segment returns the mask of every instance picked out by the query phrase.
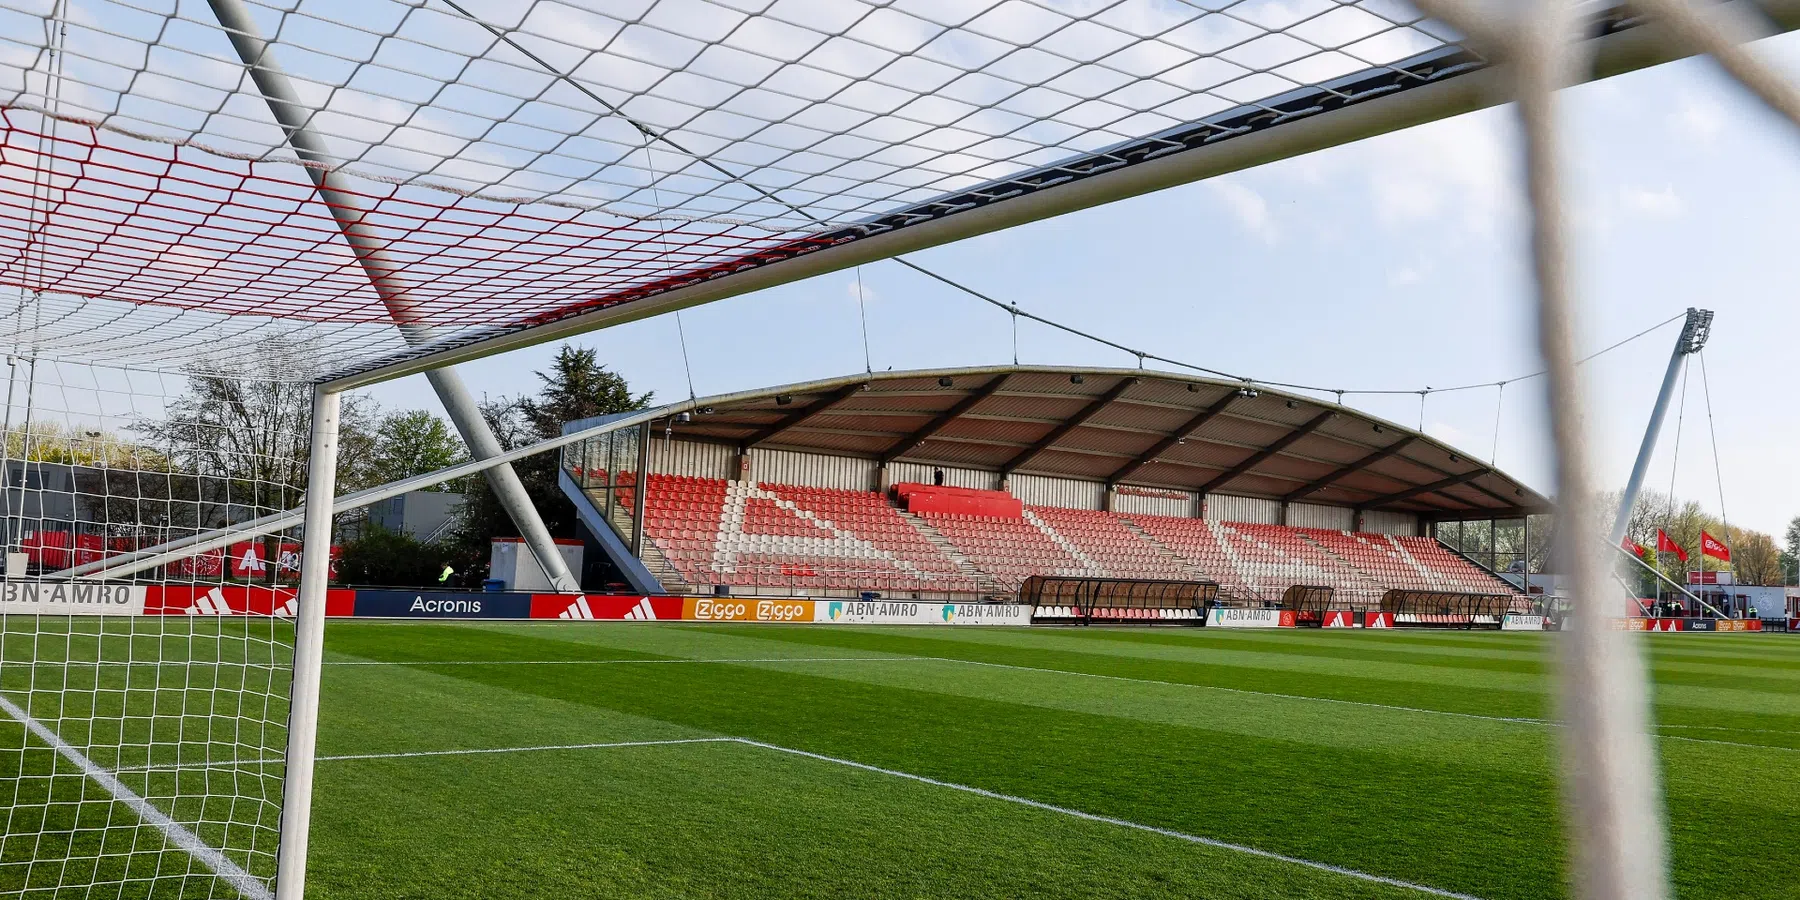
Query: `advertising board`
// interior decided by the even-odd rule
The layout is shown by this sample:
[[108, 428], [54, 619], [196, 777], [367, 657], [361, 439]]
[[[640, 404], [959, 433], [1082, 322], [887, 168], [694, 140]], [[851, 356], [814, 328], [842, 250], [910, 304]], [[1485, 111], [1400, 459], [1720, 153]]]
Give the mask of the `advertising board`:
[[1214, 627], [1239, 628], [1269, 628], [1286, 627], [1290, 628], [1295, 626], [1295, 613], [1291, 610], [1256, 608], [1213, 608], [1208, 615], [1207, 624]]
[[145, 611], [147, 588], [142, 586], [120, 585], [87, 582], [7, 580], [0, 588], [0, 613], [11, 615], [142, 615]]
[[1026, 625], [1030, 623], [1032, 607], [1018, 604], [980, 604], [886, 600], [864, 601], [822, 601], [815, 601], [813, 622], [843, 624], [993, 625]]
[[1545, 630], [1547, 623], [1547, 617], [1542, 615], [1522, 614], [1508, 614], [1501, 619], [1501, 631], [1540, 631]]
[[516, 593], [473, 593], [376, 590], [359, 590], [355, 592], [354, 615], [360, 617], [435, 618], [530, 618], [532, 595]]
[[680, 620], [683, 615], [683, 598], [667, 596], [535, 594], [530, 597], [530, 618], [537, 619], [634, 621], [657, 621]]
[[815, 620], [815, 601], [804, 599], [770, 599], [739, 597], [701, 597], [684, 599], [681, 619], [692, 621], [753, 622], [811, 622]]

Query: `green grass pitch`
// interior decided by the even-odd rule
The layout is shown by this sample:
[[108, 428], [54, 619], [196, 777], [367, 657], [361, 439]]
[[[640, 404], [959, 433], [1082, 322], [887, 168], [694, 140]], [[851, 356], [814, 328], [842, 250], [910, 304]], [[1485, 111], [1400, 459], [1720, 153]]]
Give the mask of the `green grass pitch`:
[[[708, 898], [1015, 897], [1389, 898], [1434, 896], [1361, 874], [1489, 900], [1565, 896], [1547, 669], [1553, 636], [1454, 632], [1286, 632], [1124, 628], [1027, 629], [333, 621], [329, 626], [308, 896], [322, 898], [704, 897]], [[1676, 893], [1683, 898], [1800, 898], [1793, 848], [1800, 831], [1800, 639], [1777, 635], [1649, 635]], [[230, 896], [202, 879], [187, 879], [154, 896]], [[0, 723], [0, 749], [30, 745], [18, 726]], [[27, 767], [63, 765], [46, 751], [26, 749]], [[60, 896], [52, 889], [15, 895], [0, 864], [0, 896]], [[23, 846], [11, 825], [0, 863]], [[0, 778], [19, 765], [0, 758]]]

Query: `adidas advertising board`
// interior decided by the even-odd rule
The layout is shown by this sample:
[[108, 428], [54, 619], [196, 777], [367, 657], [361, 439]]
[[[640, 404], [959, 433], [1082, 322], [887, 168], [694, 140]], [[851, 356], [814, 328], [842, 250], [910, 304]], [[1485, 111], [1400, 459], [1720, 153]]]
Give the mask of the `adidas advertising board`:
[[143, 615], [145, 611], [148, 588], [144, 586], [118, 585], [91, 582], [41, 581], [9, 581], [0, 586], [0, 613], [12, 615]]
[[1207, 625], [1215, 627], [1238, 628], [1260, 628], [1295, 627], [1295, 614], [1293, 610], [1238, 608], [1215, 608], [1208, 614]]
[[1320, 627], [1329, 628], [1346, 628], [1361, 627], [1357, 613], [1351, 610], [1329, 610], [1324, 612]]
[[530, 617], [534, 619], [554, 619], [566, 621], [598, 620], [603, 621], [680, 621], [683, 613], [683, 599], [678, 597], [629, 595], [597, 595], [537, 594], [530, 597]]
[[1542, 615], [1508, 614], [1501, 619], [1501, 631], [1541, 631], [1546, 629], [1546, 617]]
[[976, 604], [921, 601], [835, 601], [815, 601], [815, 622], [837, 624], [994, 625], [1026, 625], [1030, 623], [1031, 607], [1014, 604]]

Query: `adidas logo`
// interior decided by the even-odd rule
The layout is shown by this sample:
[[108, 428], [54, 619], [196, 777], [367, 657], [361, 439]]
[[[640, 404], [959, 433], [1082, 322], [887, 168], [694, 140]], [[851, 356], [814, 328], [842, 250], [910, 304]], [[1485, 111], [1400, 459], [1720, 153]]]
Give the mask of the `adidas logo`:
[[639, 603], [623, 617], [627, 620], [655, 620], [656, 616], [648, 598], [640, 598]]
[[580, 596], [571, 605], [558, 615], [558, 619], [573, 620], [591, 620], [595, 618], [585, 596]]
[[293, 618], [297, 611], [297, 595], [288, 599], [286, 603], [273, 610], [273, 616], [280, 618]]
[[230, 615], [232, 611], [219, 589], [215, 587], [205, 594], [194, 599], [192, 606], [186, 611], [188, 615]]

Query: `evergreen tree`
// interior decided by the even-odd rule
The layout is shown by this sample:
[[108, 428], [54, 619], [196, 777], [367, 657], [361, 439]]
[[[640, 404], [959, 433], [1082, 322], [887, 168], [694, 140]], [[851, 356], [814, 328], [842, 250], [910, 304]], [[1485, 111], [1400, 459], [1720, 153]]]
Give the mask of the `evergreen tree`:
[[[634, 394], [625, 378], [600, 364], [595, 350], [562, 345], [548, 370], [536, 373], [542, 384], [538, 396], [484, 400], [482, 410], [503, 449], [511, 449], [561, 434], [562, 424], [591, 417], [646, 409], [652, 401], [652, 393]], [[458, 538], [456, 569], [465, 572], [485, 572], [491, 538], [517, 536], [519, 531], [484, 480], [477, 480], [468, 494]], [[557, 485], [560, 454], [548, 451], [513, 463], [514, 468], [553, 537], [576, 536], [576, 511]]]

